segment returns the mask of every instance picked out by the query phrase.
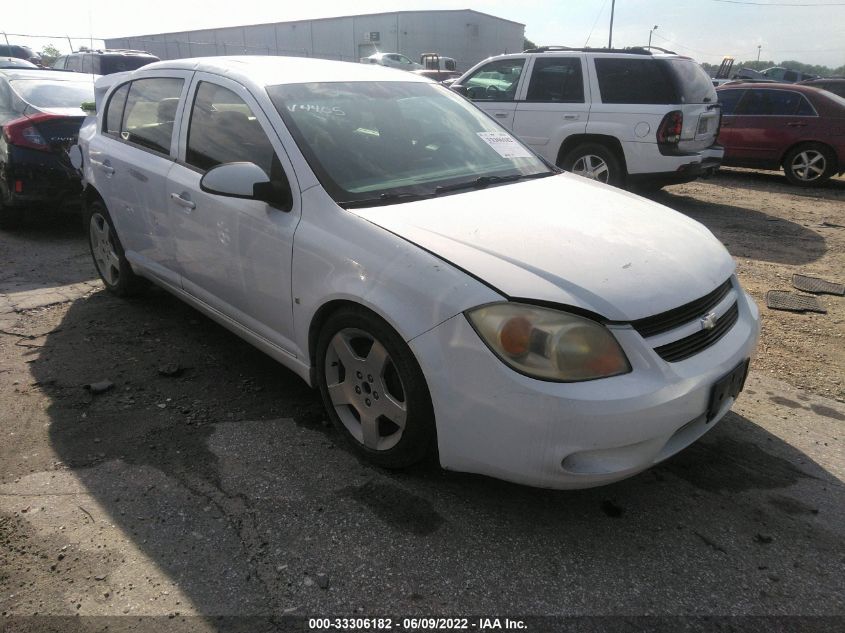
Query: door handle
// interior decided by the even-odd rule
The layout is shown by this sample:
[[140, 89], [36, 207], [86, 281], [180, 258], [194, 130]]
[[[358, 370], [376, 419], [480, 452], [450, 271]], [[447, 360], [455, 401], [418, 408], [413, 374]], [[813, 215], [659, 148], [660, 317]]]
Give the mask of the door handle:
[[576, 120], [580, 118], [580, 115], [574, 114], [567, 114], [562, 117], [566, 120]]
[[496, 112], [494, 115], [495, 117], [500, 118], [506, 118], [508, 115], [508, 113], [502, 112]]
[[179, 193], [171, 193], [170, 198], [180, 206], [188, 210], [193, 210], [196, 208], [196, 204], [192, 201], [185, 198]]
[[108, 160], [102, 162], [92, 161], [92, 163], [95, 163], [101, 171], [103, 171], [107, 176], [111, 176], [115, 174], [115, 169], [109, 164]]
[[805, 127], [807, 124], [803, 122], [788, 122], [786, 125], [790, 127]]

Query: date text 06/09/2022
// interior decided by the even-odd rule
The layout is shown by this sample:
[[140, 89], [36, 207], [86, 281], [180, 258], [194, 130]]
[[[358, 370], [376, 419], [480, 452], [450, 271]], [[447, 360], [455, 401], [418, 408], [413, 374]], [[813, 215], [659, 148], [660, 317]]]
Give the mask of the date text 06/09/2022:
[[467, 630], [483, 632], [487, 631], [510, 630], [527, 630], [527, 625], [523, 620], [497, 617], [476, 617], [472, 618], [460, 617], [412, 617], [408, 618], [374, 617], [359, 617], [355, 618], [308, 618], [308, 630], [319, 631], [346, 630], [351, 631], [432, 631]]

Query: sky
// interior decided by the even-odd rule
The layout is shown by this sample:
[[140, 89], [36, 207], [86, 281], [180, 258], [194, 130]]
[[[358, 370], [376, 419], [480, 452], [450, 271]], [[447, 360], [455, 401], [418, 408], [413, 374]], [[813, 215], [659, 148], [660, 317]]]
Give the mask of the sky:
[[[322, 0], [318, 3], [258, 0], [149, 0], [139, 3], [93, 0], [39, 0], [36, 11], [31, 3], [14, 2], [3, 8], [2, 28], [9, 34], [46, 35], [59, 36], [52, 40], [9, 35], [9, 42], [27, 44], [38, 50], [49, 41], [63, 52], [70, 48], [64, 35], [74, 36], [74, 48], [87, 44], [83, 38], [93, 37], [95, 46], [103, 45], [99, 38], [399, 10], [442, 9], [473, 9], [526, 24], [526, 37], [538, 44], [606, 46], [612, 0], [396, 0], [388, 6], [383, 0]], [[740, 61], [756, 59], [759, 50], [761, 59], [779, 61], [791, 59], [834, 68], [845, 64], [845, 0], [615, 0], [613, 46], [647, 45], [650, 30], [655, 26], [652, 43], [693, 57], [702, 62], [717, 63], [727, 54]]]

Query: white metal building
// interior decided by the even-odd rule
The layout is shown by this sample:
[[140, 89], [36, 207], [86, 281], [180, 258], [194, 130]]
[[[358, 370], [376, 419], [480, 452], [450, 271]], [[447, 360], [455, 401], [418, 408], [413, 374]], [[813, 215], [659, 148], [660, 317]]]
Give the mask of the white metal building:
[[429, 11], [404, 11], [178, 32], [105, 39], [106, 47], [145, 50], [165, 59], [220, 55], [289, 55], [355, 61], [376, 51], [401, 53], [418, 62], [421, 53], [433, 52], [456, 59], [459, 70], [465, 70], [482, 59], [497, 54], [518, 52], [523, 49], [525, 25], [472, 10], [433, 10]]

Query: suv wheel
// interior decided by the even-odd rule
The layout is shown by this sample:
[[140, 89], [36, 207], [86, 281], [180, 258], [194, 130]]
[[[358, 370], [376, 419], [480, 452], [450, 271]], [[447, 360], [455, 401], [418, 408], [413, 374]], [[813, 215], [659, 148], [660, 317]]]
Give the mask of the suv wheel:
[[615, 186], [623, 185], [625, 175], [620, 161], [613, 151], [602, 145], [595, 143], [586, 143], [577, 146], [566, 154], [560, 164], [561, 168], [581, 176]]
[[785, 156], [783, 165], [785, 174], [791, 184], [803, 187], [819, 186], [827, 182], [833, 175], [836, 169], [836, 161], [835, 156], [829, 148], [821, 144], [813, 143], [798, 146], [790, 150]]
[[145, 286], [145, 280], [134, 274], [128, 261], [125, 256], [124, 250], [118, 238], [111, 219], [103, 203], [94, 200], [89, 206], [86, 216], [86, 225], [88, 233], [90, 251], [99, 274], [107, 290], [118, 296], [128, 296], [136, 293]]
[[348, 439], [359, 454], [377, 465], [390, 468], [406, 467], [419, 461], [427, 454], [435, 436], [432, 406], [424, 377], [411, 351], [398, 334], [382, 319], [360, 308], [349, 307], [340, 310], [329, 317], [319, 335], [316, 352], [318, 385], [329, 416], [338, 430]]

